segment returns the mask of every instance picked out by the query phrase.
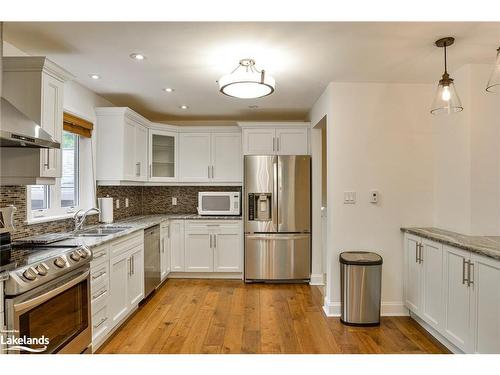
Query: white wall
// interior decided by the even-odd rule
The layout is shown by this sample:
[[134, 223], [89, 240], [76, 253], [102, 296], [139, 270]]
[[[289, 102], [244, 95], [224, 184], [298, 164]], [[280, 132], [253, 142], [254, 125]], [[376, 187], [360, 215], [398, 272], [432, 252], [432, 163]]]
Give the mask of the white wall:
[[[431, 116], [428, 110], [434, 89], [432, 85], [360, 83], [331, 83], [311, 111], [311, 120], [314, 124], [327, 115], [328, 240], [327, 289], [325, 299], [325, 310], [330, 314], [339, 314], [339, 270], [338, 255], [343, 250], [374, 250], [384, 257], [382, 295], [383, 313], [404, 313], [402, 302], [402, 268], [403, 261], [402, 238], [399, 228], [405, 225], [430, 225], [433, 215], [433, 157]], [[353, 205], [343, 204], [343, 191], [357, 191], [357, 203]], [[376, 206], [368, 202], [370, 189], [377, 189], [380, 194], [380, 201]]]
[[500, 235], [500, 95], [485, 92], [485, 86], [493, 66], [487, 65], [467, 65], [452, 73], [465, 111], [453, 115], [436, 117], [434, 123], [436, 132], [435, 141], [436, 156], [435, 161], [435, 215], [434, 226], [471, 235]]

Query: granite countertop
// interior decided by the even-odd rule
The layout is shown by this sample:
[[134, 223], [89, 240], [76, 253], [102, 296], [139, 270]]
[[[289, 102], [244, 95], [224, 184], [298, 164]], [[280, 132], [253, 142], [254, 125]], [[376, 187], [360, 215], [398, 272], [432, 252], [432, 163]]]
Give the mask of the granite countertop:
[[500, 236], [470, 236], [436, 228], [430, 227], [403, 227], [401, 231], [416, 235], [425, 238], [448, 245], [466, 250], [498, 260], [500, 260]]
[[[157, 215], [151, 215], [135, 216], [120, 220], [108, 225], [110, 227], [130, 227], [122, 231], [105, 236], [99, 237], [73, 237], [62, 241], [58, 241], [56, 245], [65, 246], [84, 246], [91, 248], [98, 246], [107, 242], [133, 233], [137, 231], [142, 230], [169, 220], [241, 220], [241, 216], [202, 216], [195, 214], [159, 214]], [[84, 227], [85, 230], [101, 226], [101, 224]]]

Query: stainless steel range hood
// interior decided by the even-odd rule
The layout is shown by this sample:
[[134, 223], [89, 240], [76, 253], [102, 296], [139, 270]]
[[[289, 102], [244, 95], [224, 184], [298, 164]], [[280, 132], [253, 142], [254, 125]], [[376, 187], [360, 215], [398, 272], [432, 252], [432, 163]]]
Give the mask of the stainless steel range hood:
[[17, 147], [40, 148], [60, 148], [60, 144], [38, 124], [32, 120], [13, 105], [9, 101], [2, 97], [1, 102], [0, 142], [0, 147]]

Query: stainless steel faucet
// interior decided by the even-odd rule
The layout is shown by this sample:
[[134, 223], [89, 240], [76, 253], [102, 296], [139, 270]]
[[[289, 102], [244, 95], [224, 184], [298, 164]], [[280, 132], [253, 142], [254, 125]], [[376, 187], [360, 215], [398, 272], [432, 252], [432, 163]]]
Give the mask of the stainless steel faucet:
[[[74, 215], [73, 217], [74, 221], [74, 230], [76, 231], [82, 229], [84, 223], [88, 214], [93, 211], [100, 213], [100, 210], [97, 208], [91, 208], [85, 211], [82, 209], [78, 210]], [[84, 211], [81, 215], [79, 214], [83, 211]]]

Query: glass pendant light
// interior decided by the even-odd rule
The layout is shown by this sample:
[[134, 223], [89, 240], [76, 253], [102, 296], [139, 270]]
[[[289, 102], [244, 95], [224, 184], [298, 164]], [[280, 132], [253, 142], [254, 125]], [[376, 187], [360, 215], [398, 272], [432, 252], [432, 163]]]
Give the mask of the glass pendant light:
[[461, 102], [455, 88], [454, 81], [449, 75], [447, 71], [447, 47], [451, 46], [454, 42], [454, 37], [447, 37], [438, 40], [434, 43], [437, 47], [444, 48], [444, 60], [445, 70], [439, 83], [434, 101], [432, 105], [431, 113], [436, 115], [441, 114], [449, 114], [459, 112], [463, 110]]
[[220, 90], [223, 94], [233, 97], [246, 99], [263, 97], [272, 94], [275, 89], [275, 81], [273, 77], [266, 75], [264, 70], [259, 71], [255, 67], [255, 61], [252, 59], [243, 59], [239, 61], [239, 66], [231, 73], [220, 78], [218, 82]]
[[500, 92], [500, 46], [497, 50], [497, 54], [495, 66], [493, 71], [487, 84], [486, 91], [488, 92], [495, 93]]

